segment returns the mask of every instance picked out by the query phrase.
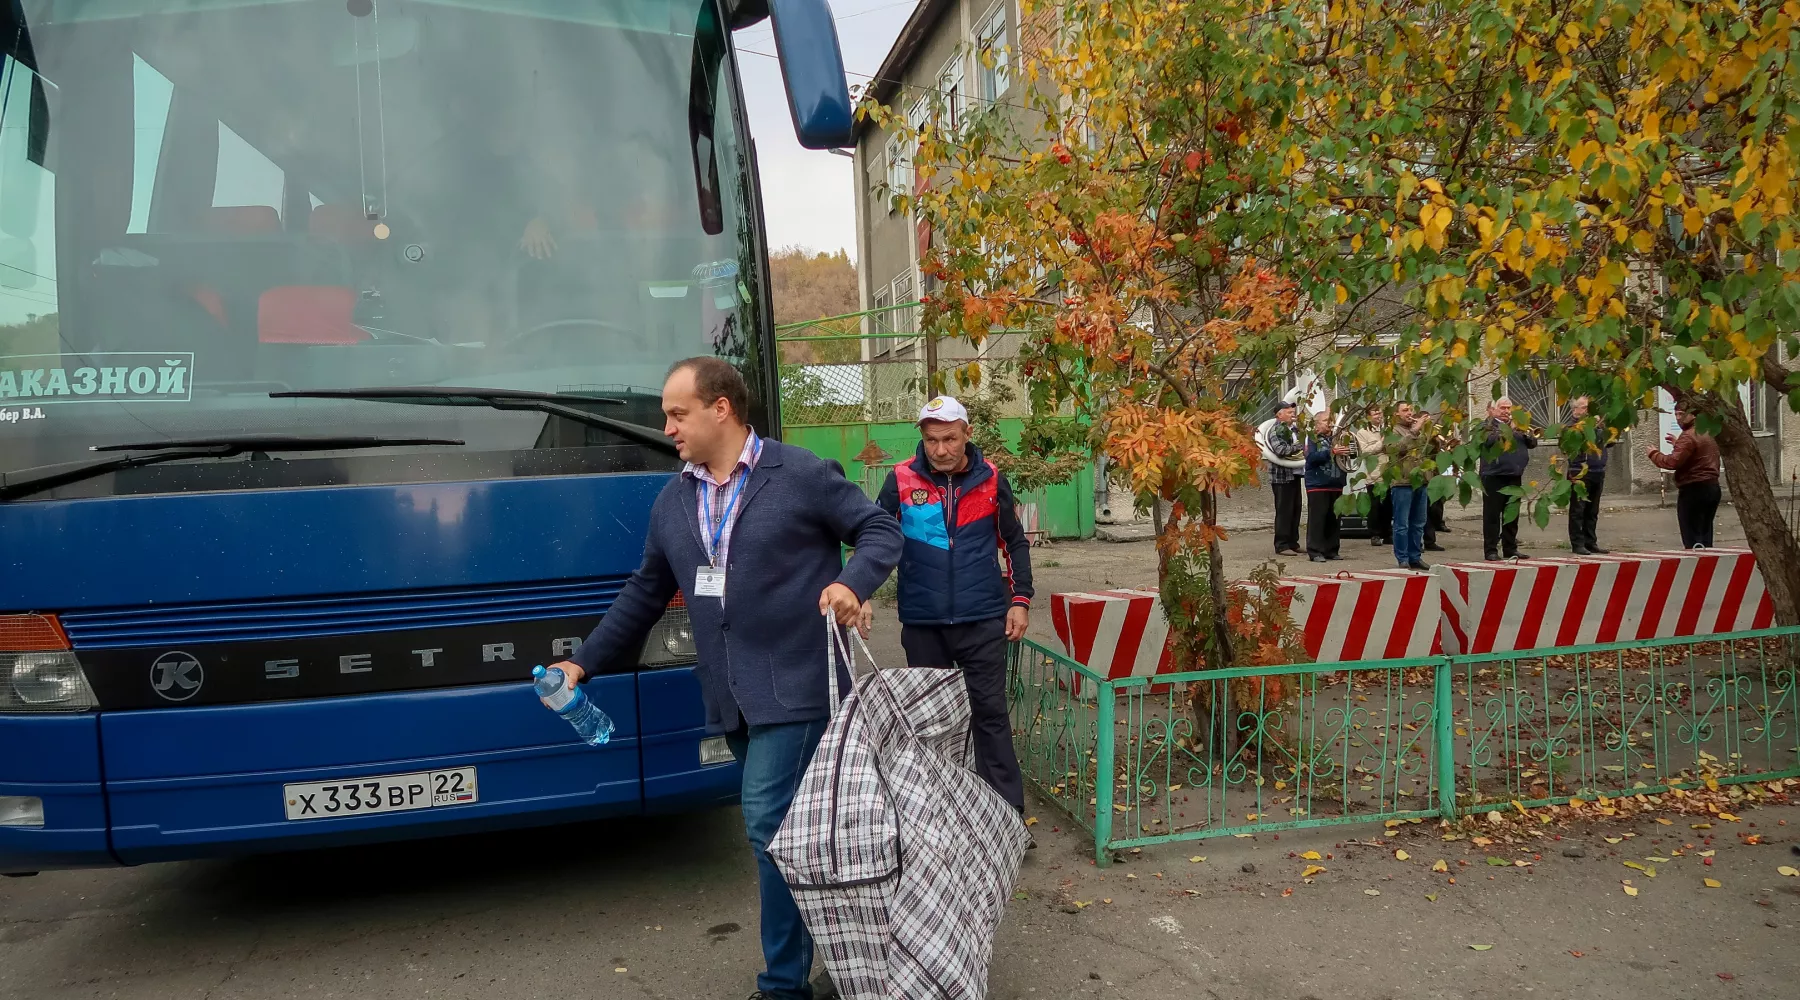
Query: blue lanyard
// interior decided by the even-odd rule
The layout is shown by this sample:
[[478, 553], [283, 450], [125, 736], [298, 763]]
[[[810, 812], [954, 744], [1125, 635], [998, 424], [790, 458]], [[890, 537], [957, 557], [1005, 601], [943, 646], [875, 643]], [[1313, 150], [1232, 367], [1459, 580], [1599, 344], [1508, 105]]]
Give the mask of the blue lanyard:
[[708, 542], [706, 554], [712, 566], [717, 567], [717, 557], [726, 525], [753, 470], [755, 459], [760, 456], [761, 442], [758, 437], [753, 444], [751, 466], [743, 469], [740, 476], [734, 468], [732, 489], [716, 523], [711, 516], [711, 499], [715, 488], [709, 483], [700, 481], [702, 514], [705, 519], [702, 527], [704, 533], [710, 527], [710, 535], [705, 536]]

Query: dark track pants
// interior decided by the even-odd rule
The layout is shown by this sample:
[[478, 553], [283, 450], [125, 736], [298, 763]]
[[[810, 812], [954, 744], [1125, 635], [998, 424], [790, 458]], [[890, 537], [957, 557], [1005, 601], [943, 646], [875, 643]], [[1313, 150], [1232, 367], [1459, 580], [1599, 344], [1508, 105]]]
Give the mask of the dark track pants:
[[1013, 744], [1006, 690], [1007, 647], [1003, 617], [956, 625], [902, 625], [901, 641], [910, 667], [959, 667], [963, 672], [971, 709], [971, 731], [976, 757], [977, 772], [1016, 809], [1023, 809], [1022, 774]]

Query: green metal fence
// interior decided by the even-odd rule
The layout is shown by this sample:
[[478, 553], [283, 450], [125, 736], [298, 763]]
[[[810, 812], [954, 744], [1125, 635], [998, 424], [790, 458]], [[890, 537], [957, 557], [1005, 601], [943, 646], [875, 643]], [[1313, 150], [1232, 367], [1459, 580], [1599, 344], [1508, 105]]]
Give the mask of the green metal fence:
[[1104, 865], [1114, 850], [1220, 836], [1357, 823], [1423, 821], [1501, 806], [1525, 808], [1724, 784], [1800, 777], [1800, 705], [1795, 666], [1800, 627], [1715, 636], [1571, 647], [1526, 653], [1244, 668], [1108, 680], [1060, 653], [1029, 640], [1013, 645], [1009, 689], [1015, 738], [1026, 780], [1094, 838], [1097, 860]]

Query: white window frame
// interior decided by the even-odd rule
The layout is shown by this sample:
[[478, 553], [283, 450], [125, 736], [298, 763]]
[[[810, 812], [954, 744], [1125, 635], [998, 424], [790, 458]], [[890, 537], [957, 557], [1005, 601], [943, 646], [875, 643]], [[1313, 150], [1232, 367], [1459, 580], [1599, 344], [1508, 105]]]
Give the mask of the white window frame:
[[[976, 55], [976, 98], [984, 106], [992, 106], [1000, 103], [1010, 86], [1010, 50], [1008, 26], [1008, 5], [1003, 2], [995, 6], [982, 20], [975, 31], [974, 48]], [[988, 64], [991, 55], [992, 66]]]
[[[892, 313], [882, 311], [892, 304], [890, 285], [885, 284], [874, 289], [871, 296], [871, 302], [874, 313], [870, 317], [870, 334], [872, 338], [884, 337], [892, 332]], [[869, 357], [875, 357], [885, 354], [891, 345], [891, 341], [884, 339], [871, 339]]]
[[904, 136], [896, 132], [888, 137], [883, 153], [886, 163], [886, 180], [888, 191], [888, 213], [897, 212], [899, 196], [911, 194], [913, 176], [909, 144]]
[[[891, 303], [896, 306], [915, 303], [917, 299], [915, 274], [910, 265], [890, 282], [892, 293]], [[908, 336], [891, 341], [890, 356], [899, 356], [903, 350], [909, 350], [917, 344], [918, 340], [917, 336]], [[914, 334], [916, 330], [901, 331], [897, 329], [897, 318], [904, 314], [916, 324], [916, 314], [897, 308], [889, 317], [888, 330], [903, 334]]]
[[937, 90], [943, 101], [944, 108], [941, 124], [947, 131], [953, 133], [959, 130], [965, 120], [968, 88], [966, 58], [959, 52], [948, 60], [938, 76]]

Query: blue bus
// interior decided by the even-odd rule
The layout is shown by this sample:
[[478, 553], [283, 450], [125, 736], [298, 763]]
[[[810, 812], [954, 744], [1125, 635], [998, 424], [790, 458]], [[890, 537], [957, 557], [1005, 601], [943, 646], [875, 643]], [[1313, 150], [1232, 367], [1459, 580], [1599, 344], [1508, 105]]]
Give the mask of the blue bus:
[[834, 27], [825, 0], [9, 0], [0, 17], [0, 871], [7, 874], [317, 847], [710, 806], [735, 800], [740, 774], [727, 746], [705, 730], [685, 612], [677, 599], [643, 649], [588, 685], [618, 727], [609, 745], [590, 749], [529, 693], [529, 668], [565, 657], [596, 623], [639, 560], [651, 500], [680, 465], [661, 429], [659, 385], [675, 359], [714, 354], [739, 365], [763, 401], [756, 425], [777, 434], [775, 351], [758, 183], [729, 32], [772, 17], [796, 130], [808, 148], [847, 145], [852, 114]]

